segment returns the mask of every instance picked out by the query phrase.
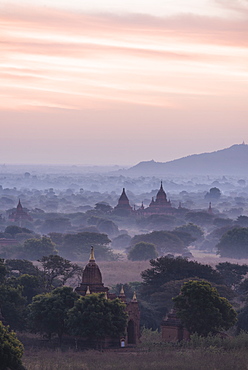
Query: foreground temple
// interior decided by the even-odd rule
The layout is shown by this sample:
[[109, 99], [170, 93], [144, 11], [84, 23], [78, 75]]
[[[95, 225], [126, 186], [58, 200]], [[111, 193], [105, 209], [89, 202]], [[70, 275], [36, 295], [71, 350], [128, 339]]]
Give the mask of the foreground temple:
[[102, 275], [99, 267], [95, 261], [94, 250], [92, 246], [91, 248], [90, 259], [83, 272], [82, 283], [75, 290], [77, 293], [83, 296], [88, 295], [94, 293], [104, 293], [107, 299], [112, 299], [119, 298], [126, 306], [126, 310], [128, 317], [126, 331], [125, 343], [130, 345], [138, 343], [140, 336], [140, 312], [135, 292], [133, 298], [133, 299], [128, 302], [125, 295], [124, 291], [122, 288], [118, 298], [115, 294], [109, 293], [109, 288], [104, 286], [104, 284], [102, 281]]

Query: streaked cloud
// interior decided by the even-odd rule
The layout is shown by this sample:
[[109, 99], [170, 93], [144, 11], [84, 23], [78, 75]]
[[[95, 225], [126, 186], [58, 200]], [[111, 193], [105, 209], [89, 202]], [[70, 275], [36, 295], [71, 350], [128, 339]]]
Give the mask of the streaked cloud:
[[[201, 152], [201, 137], [209, 141], [208, 145], [217, 145], [218, 135], [229, 144], [242, 133], [241, 143], [247, 133], [248, 59], [248, 17], [246, 11], [246, 2], [213, 0], [207, 1], [220, 9], [219, 14], [212, 11], [206, 12], [176, 13], [174, 7], [168, 16], [131, 13], [74, 11], [48, 6], [8, 4], [0, 7], [0, 117], [2, 133], [0, 140], [0, 158], [7, 158], [1, 152], [8, 153], [14, 163], [14, 153], [9, 150], [8, 141], [11, 137], [18, 148], [20, 138], [28, 143], [36, 136], [41, 141], [35, 145], [22, 146], [23, 160], [32, 156], [36, 161], [45, 162], [52, 154], [52, 144], [61, 154], [61, 161], [76, 161], [80, 153], [93, 158], [92, 163], [97, 163], [98, 155], [92, 148], [92, 141], [103, 153], [108, 153], [109, 149], [115, 150], [116, 163], [133, 163], [140, 150], [140, 159], [166, 160], [161, 157], [165, 150], [169, 151], [167, 159], [192, 153], [191, 144]], [[121, 147], [124, 154], [128, 146], [129, 158], [121, 160]], [[45, 142], [49, 144], [46, 153], [41, 152]], [[156, 145], [151, 144], [154, 131], [156, 135]], [[70, 150], [70, 159], [64, 151], [67, 145]], [[180, 144], [172, 145], [175, 136]], [[149, 155], [148, 148], [158, 154]], [[217, 149], [209, 146], [205, 150]], [[213, 138], [212, 132], [218, 134]], [[110, 152], [109, 159], [114, 158]], [[122, 142], [117, 141], [122, 136]], [[39, 154], [33, 154], [39, 149]]]
[[103, 101], [113, 102], [118, 101], [175, 108], [182, 104], [182, 96], [207, 96], [226, 95], [226, 89], [221, 90], [219, 84], [224, 81], [235, 85], [239, 82], [242, 90], [243, 81], [247, 80], [248, 50], [248, 23], [244, 21], [231, 20], [189, 15], [184, 15], [162, 18], [145, 15], [81, 14], [49, 8], [32, 7], [28, 10], [24, 7], [10, 6], [3, 9], [0, 16], [1, 28], [1, 49], [2, 53], [0, 77], [2, 81], [0, 91], [2, 107], [26, 107], [55, 106], [70, 109], [82, 109], [91, 102], [90, 106]]

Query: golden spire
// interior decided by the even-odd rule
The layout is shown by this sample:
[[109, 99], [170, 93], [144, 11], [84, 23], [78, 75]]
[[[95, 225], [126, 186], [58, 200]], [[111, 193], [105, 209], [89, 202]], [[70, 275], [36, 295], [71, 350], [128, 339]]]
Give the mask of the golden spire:
[[120, 293], [120, 295], [125, 295], [124, 289], [122, 284], [121, 288]]
[[91, 295], [90, 290], [88, 285], [87, 288], [86, 295], [90, 295], [90, 293]]
[[135, 290], [133, 296], [132, 300], [133, 302], [137, 302], [137, 298]]
[[90, 259], [90, 261], [95, 261], [94, 251], [94, 247], [92, 246], [91, 245]]

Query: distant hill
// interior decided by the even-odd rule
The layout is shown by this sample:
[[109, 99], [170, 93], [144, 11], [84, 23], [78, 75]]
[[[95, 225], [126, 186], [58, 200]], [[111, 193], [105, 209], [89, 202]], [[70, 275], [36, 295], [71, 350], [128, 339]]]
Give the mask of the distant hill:
[[237, 175], [244, 176], [248, 175], [248, 145], [244, 144], [234, 145], [228, 148], [208, 153], [196, 154], [166, 162], [155, 162], [154, 160], [141, 162], [125, 171], [126, 175], [154, 175], [177, 174], [209, 175], [213, 174], [224, 175]]

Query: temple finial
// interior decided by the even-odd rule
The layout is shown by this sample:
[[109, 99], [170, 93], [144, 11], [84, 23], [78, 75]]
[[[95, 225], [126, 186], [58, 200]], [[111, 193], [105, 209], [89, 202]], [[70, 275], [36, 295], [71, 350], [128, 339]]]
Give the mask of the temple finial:
[[120, 295], [125, 295], [124, 289], [122, 284], [121, 288], [120, 293]]
[[137, 302], [137, 298], [136, 293], [134, 290], [133, 299], [132, 297], [132, 302]]
[[86, 295], [90, 295], [90, 293], [91, 295], [90, 290], [88, 285], [87, 288]]
[[90, 259], [90, 261], [95, 261], [94, 251], [94, 247], [92, 246], [91, 245]]

